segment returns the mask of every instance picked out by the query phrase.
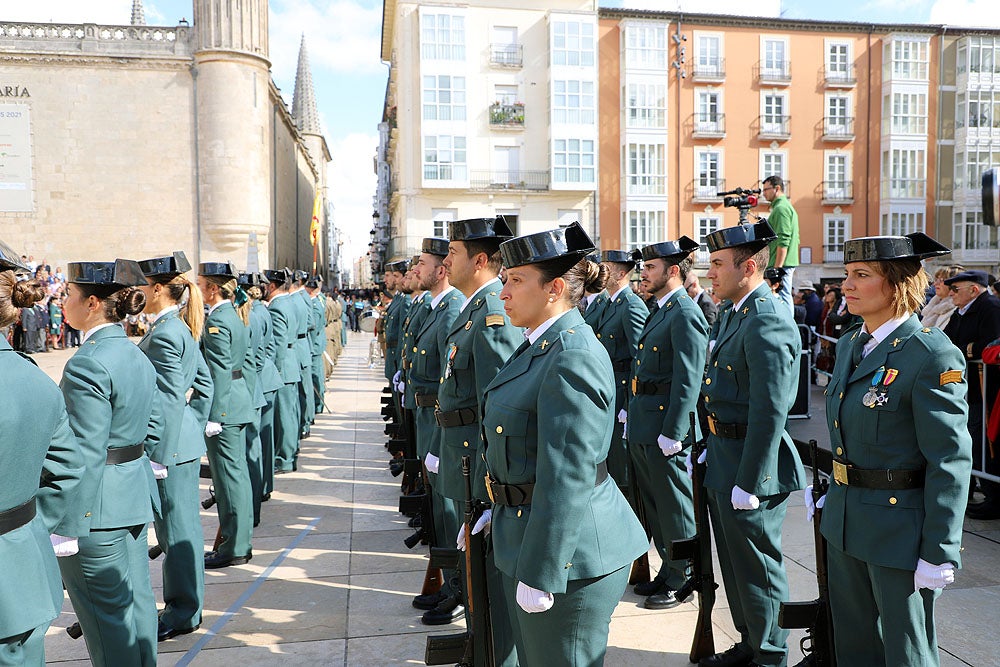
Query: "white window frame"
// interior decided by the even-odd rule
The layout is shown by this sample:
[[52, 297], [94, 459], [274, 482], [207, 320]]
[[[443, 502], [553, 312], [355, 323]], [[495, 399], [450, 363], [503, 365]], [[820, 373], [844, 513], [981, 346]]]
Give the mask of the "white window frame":
[[923, 210], [890, 210], [882, 212], [880, 223], [881, 235], [899, 236], [915, 232], [924, 232], [926, 227], [925, 214]]
[[[785, 90], [766, 89], [760, 91], [760, 100], [761, 132], [767, 134], [786, 134], [789, 130], [787, 118], [790, 119], [789, 108], [789, 92]], [[776, 116], [767, 112], [768, 105], [767, 101], [770, 96], [782, 99], [782, 113]], [[768, 120], [769, 116], [772, 120]]]
[[835, 262], [843, 262], [844, 256], [844, 243], [850, 238], [852, 221], [852, 214], [823, 214], [823, 238], [824, 262], [830, 263]]
[[[824, 151], [823, 181], [824, 185], [824, 198], [842, 200], [851, 195], [852, 173], [852, 156], [850, 152], [842, 151]], [[842, 158], [844, 175], [838, 179], [831, 179], [831, 167], [835, 161], [839, 162]]]
[[[724, 92], [722, 87], [699, 87], [695, 89], [694, 110], [694, 132], [721, 132], [724, 128]], [[703, 96], [715, 95], [716, 101], [716, 109], [713, 119], [711, 113], [702, 113]]]
[[[714, 32], [694, 31], [693, 35], [694, 47], [694, 60], [695, 74], [702, 74], [706, 76], [717, 77], [724, 75], [724, 65], [725, 61], [724, 48], [725, 42], [723, 33]], [[702, 39], [717, 41], [718, 53], [713, 60], [703, 47]]]
[[[466, 121], [466, 84], [465, 77], [446, 74], [426, 74], [421, 76], [422, 114], [422, 119], [426, 121]], [[449, 88], [441, 87], [443, 77], [449, 79]], [[448, 95], [449, 102], [441, 102], [441, 96]], [[442, 118], [442, 113], [445, 109], [450, 117]], [[428, 80], [433, 80], [433, 88], [428, 86]], [[431, 94], [434, 98], [433, 103], [427, 99]], [[433, 109], [433, 117], [429, 117], [428, 112]], [[461, 86], [460, 90], [456, 86], [459, 82]]]
[[640, 195], [666, 195], [666, 147], [665, 143], [629, 142], [623, 148], [623, 172], [625, 176], [626, 194], [631, 196]]
[[[465, 14], [435, 10], [433, 11], [421, 11], [420, 18], [420, 36], [421, 60], [466, 61], [466, 39]], [[439, 19], [448, 18], [448, 26], [438, 25]], [[434, 22], [433, 26], [428, 26], [428, 21]]]
[[883, 97], [883, 101], [888, 100], [887, 108], [883, 112], [890, 122], [888, 132], [892, 134], [907, 135], [926, 135], [928, 122], [928, 93], [924, 91], [895, 91]]
[[[424, 134], [422, 142], [422, 165], [423, 181], [437, 184], [468, 183], [468, 141], [466, 136], [462, 135], [440, 134]], [[446, 161], [439, 160], [431, 161], [427, 160], [429, 150], [434, 150], [440, 159], [441, 152], [449, 152], [453, 159]], [[450, 145], [444, 148], [437, 146], [443, 138], [450, 140]], [[438, 176], [428, 176], [428, 168], [438, 169]], [[450, 177], [442, 178], [440, 175], [445, 168], [450, 169]], [[459, 162], [456, 158], [459, 151], [463, 154], [464, 160]], [[463, 147], [457, 148], [457, 140], [461, 140]], [[434, 139], [434, 147], [429, 149], [429, 142]]]
[[[720, 147], [699, 147], [694, 149], [694, 178], [693, 182], [694, 192], [694, 198], [705, 199], [715, 199], [717, 193], [725, 182], [724, 176], [725, 172], [724, 165], [724, 149]], [[702, 171], [702, 157], [711, 154], [716, 156], [716, 174], [714, 180]]]
[[[786, 36], [774, 35], [760, 35], [760, 71], [762, 77], [775, 77], [781, 79], [787, 79], [790, 75], [790, 51], [789, 38]], [[782, 43], [782, 60], [769, 63], [768, 45], [774, 43]]]
[[[595, 22], [574, 20], [561, 16], [552, 20], [550, 25], [551, 61], [552, 67], [594, 67], [596, 62], [597, 41], [597, 26]], [[579, 29], [574, 35], [573, 26]]]
[[623, 97], [625, 104], [625, 127], [632, 128], [661, 129], [666, 128], [666, 104], [667, 87], [665, 83], [657, 83], [642, 81], [626, 82], [623, 87]]
[[[552, 183], [557, 184], [596, 184], [597, 172], [596, 157], [597, 141], [589, 138], [581, 138], [568, 137], [564, 138], [553, 138], [552, 143]], [[571, 178], [576, 171], [577, 178]], [[563, 161], [559, 162], [562, 155]], [[585, 150], [589, 145], [589, 151]]]
[[[848, 137], [853, 134], [852, 114], [853, 106], [853, 96], [848, 92], [833, 92], [825, 94], [824, 105], [824, 135]], [[834, 110], [833, 100], [843, 101], [843, 115], [830, 113]]]
[[449, 223], [457, 220], [458, 209], [454, 208], [432, 208], [432, 236], [442, 238], [448, 238]]
[[668, 47], [667, 26], [663, 23], [626, 23], [624, 29], [625, 68], [630, 69], [645, 69], [663, 71], [667, 68], [667, 53]]
[[707, 263], [709, 260], [710, 252], [707, 248], [707, 244], [706, 240], [708, 235], [724, 226], [723, 216], [718, 213], [699, 212], [693, 214], [692, 227], [695, 234], [695, 239], [702, 247], [697, 252], [696, 257], [696, 261], [700, 263]]
[[776, 175], [780, 176], [783, 182], [787, 182], [789, 170], [788, 164], [789, 160], [789, 154], [787, 150], [783, 149], [773, 150], [769, 148], [759, 150], [759, 170], [761, 183], [766, 178], [775, 174], [774, 170], [768, 166], [768, 157], [780, 157], [781, 169]]
[[886, 42], [883, 52], [883, 60], [890, 76], [886, 78], [893, 80], [928, 81], [929, 63], [929, 38], [924, 36], [908, 35], [896, 35], [890, 40]]
[[[853, 42], [846, 40], [825, 39], [824, 42], [824, 55], [825, 75], [827, 80], [832, 81], [848, 81], [852, 78], [851, 69], [853, 62]], [[842, 66], [834, 57], [834, 49], [840, 49], [842, 48], [846, 49], [846, 61]]]
[[623, 222], [623, 237], [625, 241], [625, 250], [632, 250], [663, 241], [665, 237], [666, 211], [661, 209], [630, 209], [622, 212]]
[[[594, 126], [596, 119], [596, 103], [597, 85], [593, 80], [581, 79], [555, 79], [552, 83], [552, 123], [560, 125], [581, 125]], [[569, 104], [574, 98], [577, 104]]]
[[922, 148], [908, 148], [891, 148], [883, 151], [882, 197], [890, 199], [923, 199], [926, 194], [926, 176], [927, 170], [926, 161], [927, 151]]

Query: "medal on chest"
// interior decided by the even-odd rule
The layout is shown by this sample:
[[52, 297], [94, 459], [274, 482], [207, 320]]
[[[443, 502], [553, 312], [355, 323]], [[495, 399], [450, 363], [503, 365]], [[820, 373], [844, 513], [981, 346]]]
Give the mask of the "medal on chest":
[[454, 343], [450, 343], [449, 348], [448, 357], [444, 373], [444, 378], [450, 378], [452, 374], [454, 358], [457, 352], [457, 345]]
[[883, 405], [887, 403], [889, 397], [885, 388], [892, 384], [898, 375], [898, 369], [886, 369], [883, 365], [873, 376], [869, 388], [862, 398], [862, 404], [866, 407], [873, 408], [879, 405]]

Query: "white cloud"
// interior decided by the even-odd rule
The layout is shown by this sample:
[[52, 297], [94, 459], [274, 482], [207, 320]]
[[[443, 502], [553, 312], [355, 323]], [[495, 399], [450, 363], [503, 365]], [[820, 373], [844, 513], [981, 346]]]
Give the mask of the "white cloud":
[[334, 140], [330, 148], [332, 160], [328, 167], [329, 197], [334, 206], [333, 219], [344, 243], [343, 258], [345, 264], [353, 265], [354, 259], [365, 254], [370, 237], [369, 232], [372, 226], [373, 196], [376, 191], [377, 180], [373, 167], [373, 160], [378, 144], [378, 134], [355, 133]]
[[781, 0], [762, 0], [749, 3], [745, 0], [623, 0], [622, 7], [630, 9], [668, 11], [755, 16], [779, 16], [781, 12]]
[[73, 24], [86, 22], [116, 25], [129, 25], [131, 17], [131, 2], [120, 0], [88, 0], [84, 3], [80, 0], [44, 0], [33, 2], [4, 2], [0, 12], [0, 18], [7, 21], [28, 22], [56, 22]]
[[929, 22], [933, 24], [945, 24], [953, 26], [970, 27], [1000, 27], [1000, 4], [995, 0], [937, 0], [931, 8]]

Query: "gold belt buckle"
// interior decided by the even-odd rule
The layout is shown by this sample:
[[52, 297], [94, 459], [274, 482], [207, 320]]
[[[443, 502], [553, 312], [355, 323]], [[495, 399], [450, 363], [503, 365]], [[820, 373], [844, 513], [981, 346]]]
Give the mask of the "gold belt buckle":
[[637, 395], [637, 377], [633, 377], [631, 380], [631, 391], [633, 395]]
[[491, 480], [488, 474], [484, 477], [487, 493], [491, 503], [495, 504], [495, 501], [492, 489]]
[[848, 485], [848, 466], [838, 461], [834, 460], [832, 466], [834, 480], [837, 484]]
[[712, 416], [708, 416], [708, 421], [709, 429], [710, 433], [714, 435], [718, 435], [716, 428], [716, 420]]

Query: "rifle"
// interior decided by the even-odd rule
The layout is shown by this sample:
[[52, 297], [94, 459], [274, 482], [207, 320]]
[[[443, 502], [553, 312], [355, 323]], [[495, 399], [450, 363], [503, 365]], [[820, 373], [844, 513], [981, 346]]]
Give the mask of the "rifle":
[[[827, 568], [827, 553], [826, 542], [820, 530], [822, 509], [817, 506], [813, 518], [813, 526], [816, 555], [816, 572], [818, 591], [818, 596], [816, 600], [805, 602], [782, 602], [779, 610], [778, 625], [786, 629], [805, 629], [806, 633], [800, 642], [800, 647], [805, 657], [797, 666], [835, 667], [836, 663], [832, 617], [829, 600], [829, 586]], [[812, 458], [813, 478], [812, 494], [814, 504], [820, 500], [827, 492], [829, 485], [827, 480], [821, 479], [818, 461], [818, 445], [816, 440], [810, 440], [809, 445]]]
[[718, 585], [715, 581], [712, 563], [710, 526], [707, 494], [704, 486], [707, 464], [697, 462], [706, 447], [705, 441], [695, 439], [696, 427], [696, 413], [690, 412], [690, 432], [693, 440], [691, 458], [694, 471], [692, 478], [692, 488], [696, 533], [694, 537], [682, 540], [674, 540], [670, 546], [670, 559], [689, 559], [692, 564], [692, 575], [675, 594], [677, 600], [684, 601], [697, 591], [699, 595], [699, 611], [692, 645], [689, 656], [691, 662], [696, 663], [702, 658], [715, 654], [714, 637], [711, 616], [715, 602]]
[[406, 515], [410, 514], [421, 517], [420, 527], [410, 536], [404, 539], [404, 545], [411, 549], [422, 543], [432, 545], [431, 552], [431, 560], [426, 568], [424, 581], [422, 586], [421, 595], [429, 595], [440, 591], [443, 581], [440, 564], [436, 563], [433, 556], [437, 536], [434, 530], [432, 499], [432, 490], [426, 478], [426, 473], [424, 470], [424, 492], [420, 494], [400, 497], [400, 512]]
[[[465, 632], [448, 635], [428, 636], [425, 653], [425, 664], [430, 665], [455, 664], [459, 667], [491, 667], [495, 664], [488, 599], [486, 569], [485, 538], [482, 532], [473, 536], [471, 532], [483, 508], [472, 496], [471, 458], [467, 455], [462, 457], [462, 472], [465, 485], [464, 518], [466, 544], [465, 557], [466, 592], [468, 604], [466, 618], [467, 628]], [[444, 568], [458, 566], [460, 555], [457, 549], [432, 549], [432, 560], [438, 558]]]

